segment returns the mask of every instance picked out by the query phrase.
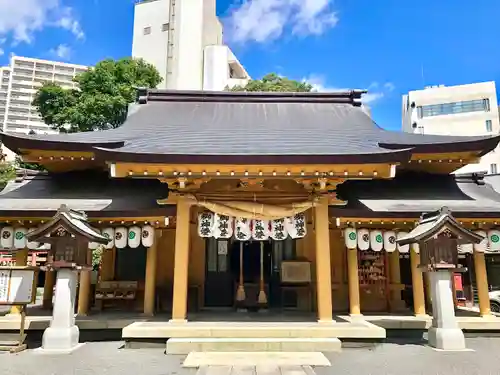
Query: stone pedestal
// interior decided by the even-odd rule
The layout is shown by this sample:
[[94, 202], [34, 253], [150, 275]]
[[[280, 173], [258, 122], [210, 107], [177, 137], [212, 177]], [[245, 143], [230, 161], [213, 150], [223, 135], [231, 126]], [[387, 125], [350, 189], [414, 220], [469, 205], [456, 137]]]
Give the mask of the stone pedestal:
[[40, 351], [50, 353], [70, 353], [79, 347], [79, 330], [75, 323], [75, 311], [76, 291], [78, 272], [68, 269], [60, 269], [57, 273], [55, 296], [52, 319], [50, 325], [44, 332], [42, 342], [42, 347]]
[[429, 273], [429, 278], [432, 295], [432, 300], [433, 318], [432, 325], [428, 331], [428, 341], [431, 346], [437, 349], [444, 350], [465, 350], [465, 340], [463, 332], [459, 327], [456, 319], [449, 271], [435, 271]]

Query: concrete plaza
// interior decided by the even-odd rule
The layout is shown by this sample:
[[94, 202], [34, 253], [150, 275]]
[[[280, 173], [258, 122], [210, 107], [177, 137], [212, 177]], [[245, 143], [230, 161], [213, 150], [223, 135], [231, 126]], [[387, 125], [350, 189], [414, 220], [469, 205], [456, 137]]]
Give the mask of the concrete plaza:
[[[469, 338], [466, 345], [474, 351], [448, 353], [438, 352], [417, 341], [408, 345], [408, 340], [367, 346], [360, 344], [345, 348], [341, 353], [326, 354], [332, 367], [303, 368], [303, 371], [285, 367], [278, 369], [273, 373], [283, 375], [287, 374], [294, 375], [304, 374], [333, 375], [339, 374], [346, 375], [429, 375], [499, 375], [500, 367], [497, 359], [500, 346], [500, 338]], [[5, 353], [0, 355], [0, 373], [12, 375], [128, 375], [195, 375], [198, 370], [181, 368], [185, 356], [166, 356], [163, 349], [121, 349], [123, 342], [101, 342], [99, 343], [88, 343], [79, 350], [70, 355], [56, 356], [42, 355], [30, 350], [14, 355]], [[240, 375], [256, 375], [263, 373], [257, 368], [241, 368], [217, 368], [200, 371], [207, 375]]]

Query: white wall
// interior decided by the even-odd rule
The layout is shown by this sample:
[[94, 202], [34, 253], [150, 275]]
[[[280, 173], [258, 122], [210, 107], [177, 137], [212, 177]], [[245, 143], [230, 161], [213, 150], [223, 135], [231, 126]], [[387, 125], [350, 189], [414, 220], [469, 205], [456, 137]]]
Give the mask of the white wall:
[[[156, 67], [163, 79], [158, 88], [167, 88], [167, 67], [168, 37], [169, 31], [163, 31], [163, 25], [169, 24], [170, 12], [170, 0], [155, 0], [136, 4], [135, 9], [132, 51], [132, 56], [136, 58], [142, 58]], [[152, 28], [149, 35], [145, 35], [144, 30], [148, 27]]]

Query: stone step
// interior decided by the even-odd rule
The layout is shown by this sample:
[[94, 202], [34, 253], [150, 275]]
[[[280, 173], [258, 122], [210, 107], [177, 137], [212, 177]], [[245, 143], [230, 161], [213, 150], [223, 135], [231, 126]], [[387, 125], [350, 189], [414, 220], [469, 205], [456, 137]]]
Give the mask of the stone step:
[[167, 341], [166, 348], [167, 354], [188, 354], [192, 352], [337, 352], [341, 351], [341, 341], [337, 338], [212, 338], [202, 338], [171, 338]]
[[254, 366], [259, 374], [266, 375], [270, 375], [276, 367], [281, 369], [299, 366], [303, 368], [308, 375], [315, 375], [310, 370], [311, 366], [316, 367], [330, 367], [331, 363], [322, 352], [191, 352], [187, 356], [182, 365], [185, 368], [203, 368], [207, 369], [213, 366], [218, 373], [213, 375], [228, 375], [228, 367], [232, 368], [238, 366]]
[[255, 365], [243, 366], [239, 365], [233, 366], [229, 365], [221, 366], [201, 366], [195, 375], [315, 375], [315, 373], [311, 366], [288, 366], [266, 365], [260, 365]]

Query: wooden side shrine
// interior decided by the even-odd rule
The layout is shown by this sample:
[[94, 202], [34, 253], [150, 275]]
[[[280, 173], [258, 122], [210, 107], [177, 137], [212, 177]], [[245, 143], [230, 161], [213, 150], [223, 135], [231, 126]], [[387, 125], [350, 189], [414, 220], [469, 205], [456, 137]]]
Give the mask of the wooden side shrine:
[[[23, 172], [0, 193], [1, 247], [18, 249], [16, 259], [19, 265], [26, 264], [28, 252], [39, 248], [38, 239], [11, 240], [15, 232], [40, 231], [63, 204], [86, 214], [92, 230], [109, 240], [104, 246], [89, 241], [89, 253], [100, 254], [95, 270], [79, 273], [78, 315], [112, 311], [140, 312], [147, 315], [166, 314], [164, 319], [182, 323], [206, 311], [234, 311], [244, 315], [258, 311], [301, 316], [314, 321], [334, 322], [334, 315], [345, 314], [355, 317], [394, 313], [424, 316], [431, 311], [429, 282], [419, 267], [422, 254], [416, 245], [396, 242], [416, 226], [421, 215], [447, 205], [461, 225], [486, 239], [479, 244], [460, 244], [459, 262], [471, 270], [482, 316], [491, 316], [484, 253], [499, 251], [500, 196], [481, 174], [452, 175], [458, 168], [474, 162], [497, 146], [500, 137], [444, 137], [384, 131], [360, 107], [361, 90], [334, 93], [246, 93], [139, 90], [137, 103], [131, 104], [127, 121], [119, 128], [110, 131], [52, 135], [0, 134], [2, 142], [26, 161], [42, 164], [48, 172]], [[44, 306], [50, 308], [53, 296], [54, 272], [45, 272]]]

